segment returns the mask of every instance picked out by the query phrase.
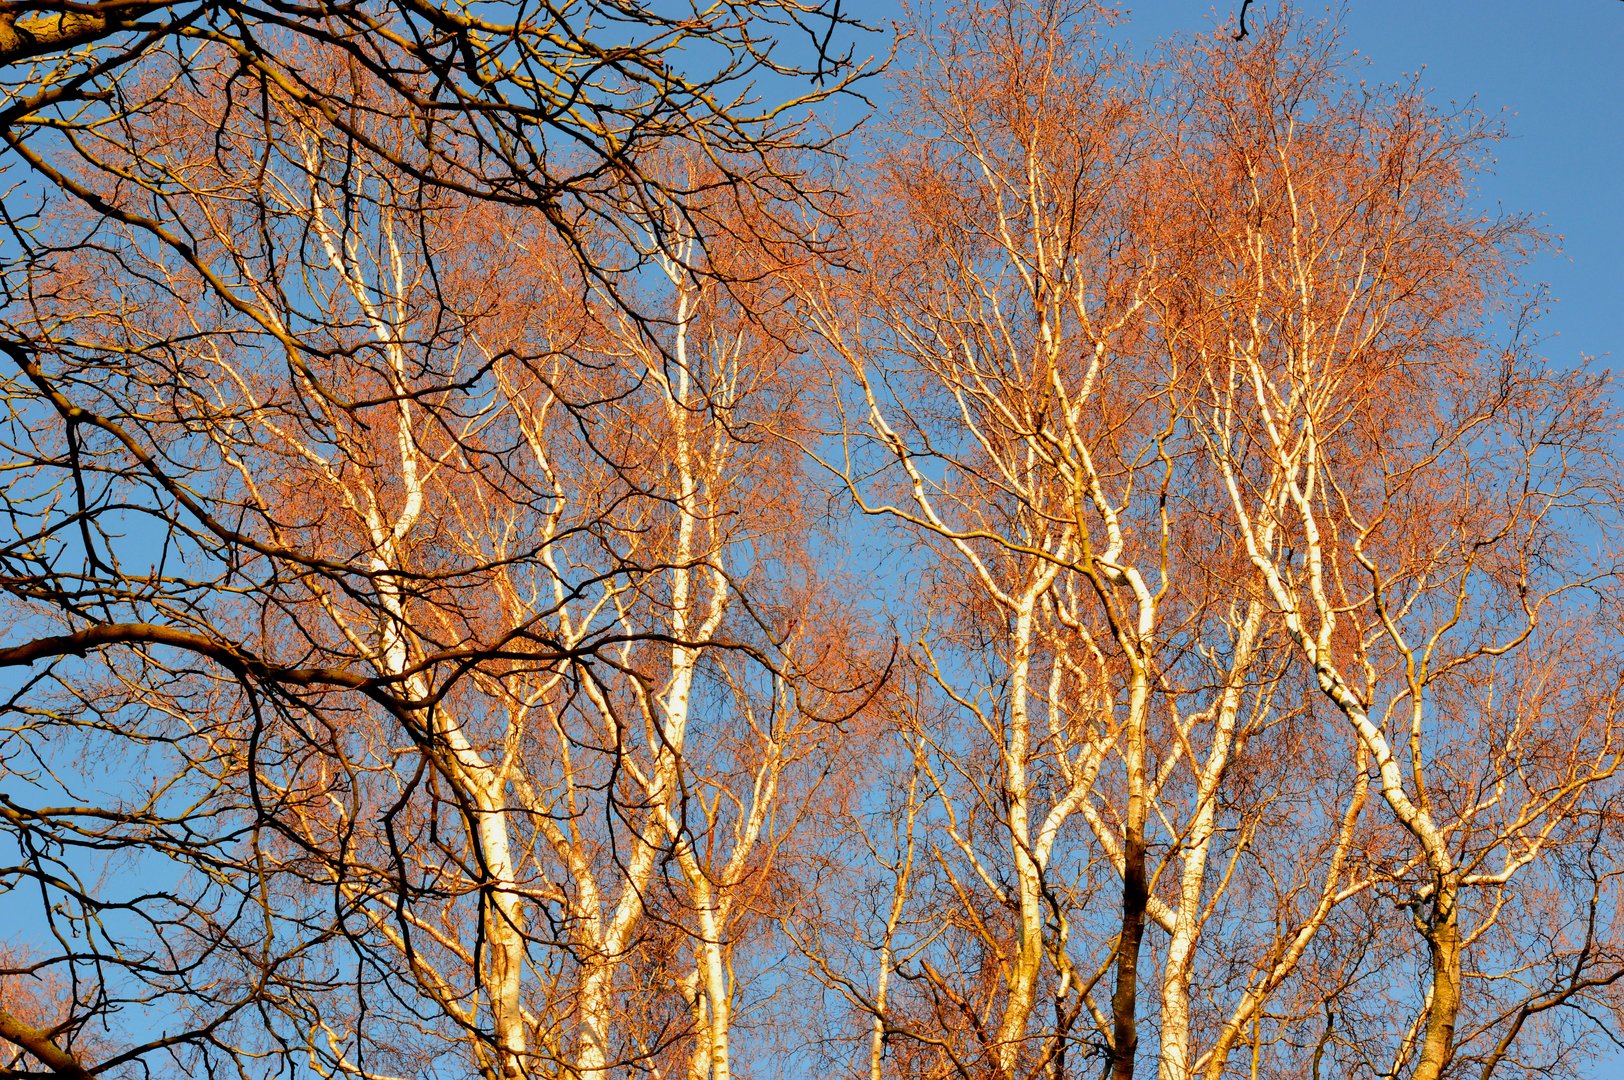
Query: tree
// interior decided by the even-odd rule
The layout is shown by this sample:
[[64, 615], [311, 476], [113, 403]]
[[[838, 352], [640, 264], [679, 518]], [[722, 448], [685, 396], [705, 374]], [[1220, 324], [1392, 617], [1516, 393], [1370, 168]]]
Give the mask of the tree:
[[1470, 111], [1441, 113], [1414, 87], [1355, 84], [1333, 33], [1288, 16], [1141, 56], [1114, 45], [1092, 2], [968, 5], [908, 39], [885, 132], [842, 159], [806, 109], [851, 87], [840, 4], [279, 7], [278, 2], [13, 7], [0, 13], [8, 82], [5, 352], [5, 722], [0, 727], [0, 886], [23, 912], [22, 941], [0, 952], [3, 1075], [717, 1077], [812, 1071], [883, 1077], [1447, 1077], [1569, 1072], [1624, 1008], [1617, 412], [1605, 374], [1540, 358], [1539, 296], [1517, 280], [1529, 222], [1480, 212], [1471, 187], [1496, 131]]
[[[919, 1075], [1059, 1075], [1071, 1055], [1102, 1054], [1118, 1078], [1135, 1074], [1148, 1019], [1161, 1077], [1224, 1076], [1238, 1047], [1316, 1075], [1328, 1053], [1344, 1073], [1438, 1077], [1458, 1058], [1466, 951], [1479, 957], [1480, 1041], [1564, 979], [1561, 955], [1594, 957], [1588, 929], [1536, 961], [1495, 928], [1527, 897], [1551, 897], [1540, 875], [1603, 830], [1619, 749], [1612, 563], [1585, 553], [1614, 528], [1613, 413], [1596, 374], [1553, 371], [1535, 358], [1509, 267], [1530, 235], [1523, 220], [1482, 219], [1467, 201], [1471, 161], [1492, 133], [1471, 115], [1438, 115], [1415, 90], [1353, 88], [1341, 81], [1335, 40], [1300, 35], [1283, 19], [1240, 48], [1218, 41], [1175, 49], [1150, 65], [1095, 48], [1089, 6], [973, 8], [926, 36], [902, 83], [895, 139], [860, 183], [853, 266], [805, 284], [800, 302], [849, 398], [821, 458], [866, 513], [894, 522], [932, 569], [918, 599], [916, 664], [939, 685], [945, 719], [898, 734], [920, 753], [919, 867], [896, 877], [905, 926], [935, 927], [884, 954], [908, 956], [915, 1001], [847, 994], [893, 1036], [915, 1040]], [[1595, 900], [1574, 895], [1566, 925], [1594, 926]], [[1152, 956], [1161, 972], [1150, 994], [1140, 975]], [[1391, 983], [1413, 970], [1414, 996]]]
[[[603, 229], [639, 245], [653, 228], [655, 244], [711, 234], [704, 226], [705, 191], [793, 180], [773, 167], [775, 153], [809, 145], [805, 106], [841, 94], [859, 72], [845, 30], [860, 25], [834, 7], [802, 0], [735, 0], [661, 10], [598, 0], [480, 9], [416, 0], [374, 6], [98, 0], [91, 3], [17, 4], [0, 14], [0, 61], [7, 73], [0, 125], [12, 162], [23, 161], [47, 182], [98, 205], [86, 175], [149, 148], [129, 143], [122, 120], [158, 109], [166, 89], [218, 70], [217, 90], [242, 109], [270, 90], [302, 107], [337, 140], [386, 162], [390, 170], [429, 188], [537, 211], [594, 267], [581, 244]], [[701, 177], [681, 177], [649, 166], [674, 145], [690, 146], [713, 166]], [[133, 219], [179, 250], [185, 246], [185, 221], [157, 213]], [[336, 62], [370, 88], [365, 98], [336, 96], [328, 70]], [[375, 141], [377, 120], [408, 125], [410, 137], [396, 145]], [[806, 37], [808, 66], [784, 60], [784, 34]], [[762, 96], [756, 86], [763, 79], [793, 91], [784, 101]], [[659, 226], [681, 223], [669, 236]]]
[[[508, 26], [438, 7], [293, 9], [131, 4], [6, 16], [14, 77], [2, 137], [31, 178], [9, 203], [14, 243], [3, 348], [10, 358], [8, 599], [19, 638], [0, 659], [19, 670], [5, 749], [10, 880], [37, 888], [45, 954], [26, 963], [72, 987], [61, 1022], [6, 1036], [63, 1076], [171, 1068], [191, 1075], [301, 1067], [323, 1075], [584, 1073], [686, 1053], [704, 1073], [726, 1076], [734, 945], [783, 837], [774, 795], [801, 784], [800, 760], [823, 736], [821, 683], [801, 677], [807, 649], [836, 671], [817, 621], [756, 593], [779, 567], [796, 566], [794, 469], [775, 468], [751, 430], [797, 405], [777, 380], [783, 348], [753, 315], [767, 240], [794, 248], [785, 199], [808, 209], [792, 148], [815, 151], [794, 108], [847, 86], [851, 66], [821, 51], [816, 74], [767, 59], [765, 32], [804, 19], [823, 47], [845, 20], [796, 4], [721, 5], [671, 19], [607, 5], [568, 5]], [[781, 110], [738, 96], [764, 72], [824, 79]], [[713, 72], [693, 79], [667, 67], [666, 51], [707, 43], [735, 49]], [[758, 238], [748, 270], [728, 249], [730, 233]], [[687, 995], [640, 1000], [638, 989], [673, 983]], [[740, 725], [687, 719], [700, 705]]]
[[[1384, 868], [1428, 950], [1425, 998], [1390, 1067], [1432, 1080], [1450, 1066], [1464, 994], [1462, 958], [1475, 945], [1489, 970], [1494, 927], [1523, 875], [1563, 845], [1588, 842], [1619, 764], [1612, 530], [1618, 495], [1610, 443], [1618, 420], [1596, 373], [1554, 371], [1531, 354], [1505, 273], [1527, 226], [1475, 216], [1465, 198], [1467, 171], [1485, 128], [1471, 116], [1439, 117], [1413, 92], [1358, 98], [1318, 82], [1314, 56], [1285, 59], [1277, 30], [1220, 80], [1195, 142], [1213, 148], [1181, 171], [1230, 197], [1229, 209], [1206, 200], [1201, 246], [1216, 255], [1167, 315], [1171, 348], [1202, 374], [1201, 436], [1227, 489], [1239, 542], [1319, 688], [1349, 725], [1408, 858]], [[1513, 300], [1505, 337], [1497, 337], [1493, 309]]]

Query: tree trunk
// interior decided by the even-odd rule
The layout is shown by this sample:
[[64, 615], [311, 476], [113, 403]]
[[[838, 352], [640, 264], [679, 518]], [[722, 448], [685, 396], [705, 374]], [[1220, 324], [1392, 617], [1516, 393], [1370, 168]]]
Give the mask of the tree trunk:
[[582, 981], [579, 1002], [578, 1047], [576, 1053], [578, 1074], [582, 1080], [608, 1080], [608, 1051], [612, 982], [615, 964], [601, 960], [587, 971]]
[[1124, 756], [1128, 785], [1128, 803], [1123, 842], [1123, 881], [1121, 930], [1116, 957], [1116, 983], [1111, 1000], [1113, 1027], [1112, 1054], [1112, 1080], [1132, 1080], [1137, 1052], [1137, 980], [1148, 899], [1145, 846], [1146, 801], [1145, 784], [1145, 727], [1149, 689], [1143, 670], [1136, 672]]
[[700, 950], [703, 969], [708, 1025], [695, 1035], [708, 1043], [711, 1080], [730, 1080], [729, 1033], [731, 1019], [731, 989], [722, 939], [723, 922], [708, 883], [701, 883], [699, 913], [701, 938]]
[[1444, 883], [1440, 887], [1427, 937], [1432, 961], [1432, 991], [1423, 1044], [1412, 1080], [1438, 1080], [1451, 1060], [1455, 1030], [1461, 999], [1461, 942], [1458, 920], [1458, 891], [1454, 883]]
[[1018, 954], [1008, 980], [1008, 995], [997, 1035], [996, 1062], [1000, 1078], [1014, 1078], [1035, 999], [1043, 954], [1043, 921], [1042, 870], [1034, 857], [1030, 831], [1029, 785], [1026, 771], [1030, 732], [1028, 689], [1033, 629], [1033, 614], [1037, 596], [1053, 579], [1054, 571], [1044, 569], [1021, 599], [1016, 615], [1015, 652], [1011, 666], [1010, 731], [1005, 749], [1005, 793], [1008, 800], [1008, 828], [1017, 886], [1020, 924]]
[[515, 1080], [527, 1076], [527, 1040], [522, 1008], [522, 980], [525, 951], [525, 931], [520, 898], [512, 891], [515, 876], [504, 823], [499, 811], [481, 812], [480, 837], [488, 872], [492, 878], [491, 895], [485, 906], [485, 934], [490, 952], [488, 990], [501, 1077], [505, 1080]]
[[1137, 1050], [1137, 979], [1148, 894], [1145, 861], [1143, 795], [1130, 796], [1129, 822], [1124, 842], [1124, 866], [1121, 932], [1116, 959], [1116, 983], [1111, 1001], [1113, 1021], [1112, 1080], [1132, 1080]]

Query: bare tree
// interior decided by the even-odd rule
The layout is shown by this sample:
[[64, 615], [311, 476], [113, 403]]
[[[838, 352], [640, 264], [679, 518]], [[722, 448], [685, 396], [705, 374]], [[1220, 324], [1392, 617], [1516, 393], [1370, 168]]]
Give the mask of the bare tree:
[[[1463, 195], [1474, 154], [1491, 132], [1469, 115], [1438, 115], [1414, 91], [1354, 92], [1338, 82], [1335, 41], [1297, 35], [1283, 19], [1241, 49], [1221, 41], [1173, 50], [1152, 64], [1094, 50], [1088, 6], [978, 9], [926, 35], [904, 82], [896, 139], [866, 178], [854, 265], [806, 284], [801, 304], [847, 394], [842, 423], [816, 452], [866, 513], [893, 522], [932, 570], [917, 599], [918, 665], [939, 684], [945, 718], [902, 728], [929, 794], [906, 896], [902, 923], [939, 927], [910, 945], [919, 1003], [858, 1001], [921, 1050], [920, 1075], [1058, 1075], [1067, 1055], [1102, 1054], [1118, 1078], [1134, 1074], [1148, 1023], [1161, 1077], [1224, 1076], [1236, 1052], [1312, 1072], [1329, 1053], [1344, 1071], [1437, 1077], [1455, 1056], [1467, 950], [1481, 949], [1485, 1020], [1473, 1038], [1491, 1043], [1522, 1007], [1486, 1001], [1574, 980], [1557, 956], [1596, 955], [1587, 937], [1552, 946], [1532, 980], [1531, 957], [1495, 928], [1524, 894], [1549, 897], [1539, 866], [1595, 836], [1619, 761], [1611, 562], [1585, 553], [1614, 526], [1614, 415], [1595, 374], [1552, 371], [1535, 358], [1509, 267], [1530, 234], [1521, 220], [1481, 220]], [[1393, 912], [1414, 920], [1425, 954], [1407, 949]], [[1161, 971], [1152, 993], [1140, 975], [1151, 956]], [[1415, 994], [1390, 982], [1402, 970], [1418, 980]]]
[[[26, 964], [69, 985], [64, 1018], [47, 1029], [7, 1013], [8, 1039], [61, 1075], [307, 1068], [323, 1075], [593, 1073], [682, 1051], [701, 1075], [727, 1076], [733, 948], [789, 823], [772, 808], [823, 729], [819, 685], [799, 666], [821, 631], [756, 590], [794, 556], [795, 470], [773, 466], [752, 428], [797, 406], [778, 381], [784, 345], [750, 313], [766, 251], [794, 249], [814, 192], [798, 186], [806, 104], [843, 90], [855, 72], [827, 50], [847, 21], [798, 4], [726, 4], [667, 18], [604, 4], [515, 13], [514, 25], [429, 6], [313, 11], [203, 4], [7, 12], [9, 166], [31, 174], [7, 202], [14, 242], [3, 347], [9, 357], [8, 600], [17, 634], [0, 659], [17, 670], [4, 769], [32, 797], [7, 803], [10, 879], [38, 889], [42, 954]], [[768, 59], [769, 35], [798, 26], [815, 35], [815, 71]], [[784, 106], [759, 106], [749, 84], [819, 78]], [[715, 45], [720, 67], [692, 77], [664, 57]], [[677, 1004], [639, 1002], [638, 991], [682, 970]], [[727, 252], [733, 235], [759, 240], [750, 262]]]
[[[1428, 949], [1424, 998], [1387, 1071], [1432, 1079], [1449, 1068], [1466, 990], [1464, 956], [1487, 939], [1527, 868], [1592, 835], [1599, 796], [1620, 766], [1611, 541], [1617, 494], [1611, 443], [1618, 422], [1597, 373], [1555, 371], [1534, 357], [1505, 269], [1527, 233], [1521, 221], [1482, 220], [1465, 202], [1465, 175], [1485, 129], [1472, 116], [1439, 116], [1414, 91], [1359, 98], [1325, 82], [1315, 54], [1294, 55], [1276, 29], [1238, 59], [1218, 61], [1212, 108], [1199, 111], [1185, 174], [1231, 199], [1227, 205], [1185, 189], [1204, 209], [1203, 247], [1213, 255], [1169, 317], [1169, 338], [1207, 385], [1198, 417], [1202, 438], [1228, 490], [1239, 541], [1317, 684], [1351, 728], [1391, 822], [1413, 847], [1383, 868]], [[1504, 330], [1495, 328], [1494, 307], [1511, 304]]]
[[1495, 131], [1472, 112], [1441, 113], [1413, 88], [1353, 85], [1334, 37], [1290, 16], [1141, 56], [1113, 46], [1092, 2], [971, 5], [908, 39], [886, 128], [844, 160], [810, 110], [852, 86], [852, 23], [838, 4], [286, 5], [130, 1], [0, 10], [6, 200], [4, 488], [0, 885], [20, 927], [0, 949], [0, 1075], [711, 1078], [814, 1070], [902, 1078], [1482, 1077], [1572, 1072], [1624, 1014], [1617, 411], [1604, 373], [1540, 358], [1539, 299], [1517, 280], [1529, 223], [1480, 213], [1470, 190]]

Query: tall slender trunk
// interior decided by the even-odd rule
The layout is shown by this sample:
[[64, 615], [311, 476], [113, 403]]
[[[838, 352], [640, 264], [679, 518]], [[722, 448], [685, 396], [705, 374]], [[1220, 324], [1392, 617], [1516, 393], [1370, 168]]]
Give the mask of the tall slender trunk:
[[487, 988], [502, 1080], [515, 1080], [527, 1076], [527, 1042], [522, 1005], [522, 981], [525, 952], [525, 931], [522, 902], [513, 890], [515, 875], [505, 824], [499, 809], [481, 808], [479, 823], [480, 843], [491, 885], [483, 916], [484, 934], [489, 952]]
[[870, 1080], [882, 1080], [884, 1056], [886, 1047], [884, 1013], [889, 980], [889, 967], [891, 960], [891, 947], [888, 941], [881, 951], [881, 960], [875, 999], [875, 1013], [872, 1020], [869, 1061]]
[[996, 1038], [995, 1060], [1000, 1078], [1014, 1078], [1034, 1003], [1043, 955], [1043, 918], [1042, 869], [1035, 859], [1030, 826], [1029, 786], [1026, 768], [1030, 734], [1028, 696], [1034, 611], [1038, 595], [1053, 581], [1055, 571], [1046, 568], [1021, 598], [1017, 612], [1011, 665], [1010, 728], [1004, 749], [1005, 791], [1008, 802], [1008, 831], [1015, 870], [1019, 921], [1018, 953], [1007, 978], [1007, 998]]
[[708, 1005], [706, 1029], [699, 1032], [697, 1036], [708, 1044], [711, 1080], [730, 1080], [729, 1037], [731, 1018], [731, 989], [722, 939], [723, 923], [712, 892], [707, 883], [700, 887], [699, 917], [701, 936], [700, 949], [706, 1000]]
[[870, 1046], [870, 1080], [882, 1080], [886, 1041], [885, 1017], [889, 987], [890, 970], [894, 960], [894, 941], [903, 913], [913, 866], [916, 822], [919, 808], [918, 797], [919, 773], [917, 759], [909, 781], [905, 817], [906, 843], [897, 867], [890, 908], [879, 958]]
[[1462, 945], [1458, 920], [1458, 891], [1454, 882], [1440, 883], [1431, 923], [1425, 931], [1431, 955], [1432, 978], [1431, 997], [1424, 1037], [1413, 1080], [1438, 1080], [1452, 1058], [1454, 1036], [1461, 1000], [1461, 959]]
[[587, 970], [582, 979], [579, 994], [578, 1047], [576, 1053], [577, 1071], [582, 1080], [607, 1080], [609, 1062], [610, 1012], [612, 1004], [612, 983], [616, 964], [612, 959], [601, 958]]
[[685, 975], [680, 985], [683, 999], [689, 1006], [695, 1037], [686, 1075], [687, 1080], [706, 1080], [710, 1072], [711, 1045], [709, 1040], [702, 1035], [710, 1030], [709, 1012], [703, 987], [703, 960], [696, 955], [694, 965]]
[[997, 1036], [997, 1062], [1000, 1078], [1015, 1077], [1031, 1014], [1034, 1008], [1043, 955], [1043, 919], [1040, 871], [1027, 846], [1020, 841], [1028, 834], [1024, 796], [1019, 807], [1011, 806], [1011, 829], [1016, 837], [1014, 854], [1018, 884], [1020, 931], [1018, 951], [1008, 982], [1008, 993], [1004, 1013]]
[[1190, 1038], [1189, 996], [1194, 954], [1199, 932], [1197, 924], [1206, 863], [1213, 831], [1213, 814], [1209, 798], [1199, 809], [1187, 837], [1176, 922], [1170, 939], [1163, 969], [1161, 999], [1161, 1024], [1158, 1071], [1159, 1080], [1185, 1080], [1189, 1070]]
[[646, 820], [634, 835], [631, 855], [625, 866], [620, 884], [620, 895], [607, 921], [603, 918], [599, 891], [586, 870], [577, 875], [583, 891], [576, 914], [582, 929], [581, 946], [588, 956], [580, 975], [574, 1075], [583, 1080], [609, 1080], [611, 1062], [610, 1051], [614, 1013], [614, 981], [631, 948], [644, 912], [643, 901], [660, 852], [649, 836], [658, 826]]
[[1148, 659], [1142, 652], [1136, 657], [1124, 751], [1124, 763], [1127, 776], [1128, 804], [1124, 826], [1121, 928], [1116, 957], [1116, 981], [1111, 1000], [1112, 1016], [1112, 1080], [1132, 1080], [1137, 1052], [1137, 982], [1148, 900], [1145, 840], [1147, 809], [1145, 765], [1149, 692]]
[[[1143, 791], [1130, 792], [1128, 818], [1125, 831], [1121, 929], [1116, 959], [1116, 982], [1111, 1001], [1113, 1025], [1112, 1080], [1129, 1080], [1133, 1077], [1137, 1052], [1137, 980], [1148, 895], [1144, 838], [1145, 812]], [[1142, 755], [1130, 755], [1130, 769], [1137, 763], [1142, 766]]]
[[1246, 676], [1254, 656], [1263, 613], [1262, 603], [1255, 601], [1250, 604], [1236, 640], [1235, 650], [1217, 711], [1211, 747], [1199, 775], [1194, 812], [1186, 832], [1176, 922], [1172, 930], [1162, 977], [1159, 1080], [1186, 1080], [1190, 1073], [1190, 1019], [1189, 998], [1195, 948], [1199, 939], [1201, 903], [1206, 867], [1215, 830], [1218, 787], [1227, 773]]

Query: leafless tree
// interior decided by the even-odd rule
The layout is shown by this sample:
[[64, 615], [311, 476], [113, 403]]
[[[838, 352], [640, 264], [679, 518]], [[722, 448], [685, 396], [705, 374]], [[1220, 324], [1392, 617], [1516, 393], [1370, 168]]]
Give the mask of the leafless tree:
[[[65, 986], [58, 1020], [6, 1011], [5, 1038], [59, 1075], [311, 1071], [326, 1075], [586, 1073], [686, 1053], [704, 1074], [727, 1075], [730, 954], [785, 824], [772, 808], [848, 685], [800, 678], [817, 625], [756, 594], [775, 565], [793, 566], [793, 469], [775, 469], [753, 427], [797, 407], [776, 381], [785, 347], [749, 308], [768, 294], [763, 253], [803, 250], [818, 193], [802, 181], [817, 146], [804, 107], [850, 86], [849, 19], [802, 3], [734, 3], [656, 14], [618, 3], [506, 8], [132, 4], [12, 8], [3, 13], [7, 197], [7, 491], [6, 598], [14, 629], [0, 660], [14, 672], [4, 753], [8, 886], [39, 896], [26, 970]], [[637, 997], [674, 970], [677, 1004]], [[780, 59], [797, 32], [812, 36], [805, 67]]]

